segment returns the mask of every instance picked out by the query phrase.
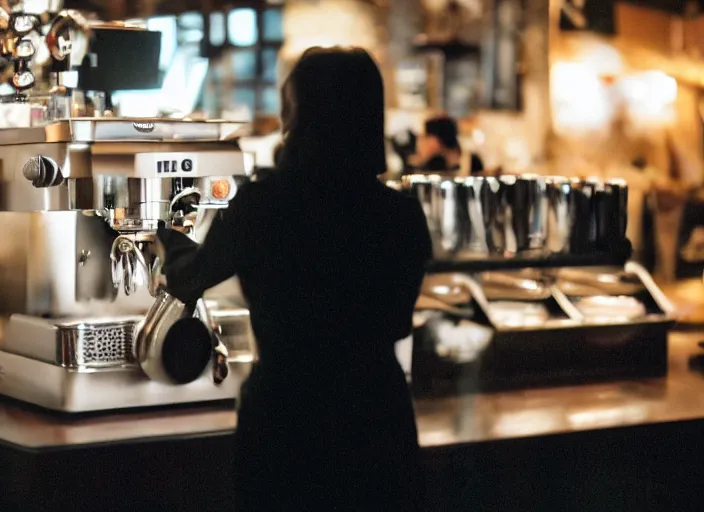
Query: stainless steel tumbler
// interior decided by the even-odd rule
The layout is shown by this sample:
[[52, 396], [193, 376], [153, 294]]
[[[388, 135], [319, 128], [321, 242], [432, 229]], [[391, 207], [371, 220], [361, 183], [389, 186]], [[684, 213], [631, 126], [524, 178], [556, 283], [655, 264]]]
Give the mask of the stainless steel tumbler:
[[534, 175], [512, 176], [507, 175], [501, 177], [502, 195], [502, 203], [504, 211], [505, 241], [505, 254], [510, 256], [518, 254], [529, 255], [538, 255], [544, 252], [547, 233], [547, 200], [545, 182], [543, 178]]
[[573, 217], [572, 200], [572, 188], [569, 180], [565, 177], [552, 176], [545, 178], [547, 201], [547, 235], [546, 246], [549, 252], [556, 254], [569, 252], [570, 248], [570, 241], [572, 226], [574, 221]]
[[596, 249], [597, 228], [596, 209], [596, 191], [601, 185], [599, 180], [592, 178], [585, 180], [575, 178], [570, 180], [571, 188], [571, 213], [573, 221], [570, 232], [570, 252], [573, 254], [584, 254], [592, 252]]
[[626, 238], [627, 222], [628, 186], [626, 181], [621, 179], [611, 179], [606, 181], [597, 189], [595, 198], [597, 227], [596, 232], [597, 245], [599, 249], [611, 251], [615, 246], [624, 242]]

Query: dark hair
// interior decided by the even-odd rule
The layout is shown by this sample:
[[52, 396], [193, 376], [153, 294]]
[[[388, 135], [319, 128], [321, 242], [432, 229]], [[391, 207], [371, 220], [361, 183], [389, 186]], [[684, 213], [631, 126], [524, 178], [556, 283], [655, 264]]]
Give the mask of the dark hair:
[[455, 120], [449, 117], [436, 117], [426, 121], [425, 126], [426, 135], [431, 135], [437, 137], [443, 145], [448, 149], [458, 149], [460, 148], [458, 140], [458, 129]]
[[379, 69], [370, 55], [364, 49], [322, 48], [316, 47], [307, 50], [295, 65], [282, 88], [282, 115], [283, 145], [278, 163], [282, 171], [299, 173], [321, 179], [376, 177], [386, 171], [384, 127], [384, 97], [383, 82]]

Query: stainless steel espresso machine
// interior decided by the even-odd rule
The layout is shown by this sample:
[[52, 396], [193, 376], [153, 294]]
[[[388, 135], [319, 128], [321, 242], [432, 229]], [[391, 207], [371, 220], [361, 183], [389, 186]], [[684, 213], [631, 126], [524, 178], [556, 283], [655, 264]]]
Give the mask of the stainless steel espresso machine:
[[[106, 105], [93, 104], [90, 111], [75, 109], [76, 98], [101, 97], [105, 90], [90, 90], [90, 76], [96, 77], [92, 83], [109, 83], [106, 73], [125, 75], [151, 73], [152, 69], [133, 70], [127, 61], [121, 69], [96, 70], [97, 63], [107, 62], [96, 48], [108, 49], [119, 41], [122, 33], [131, 44], [142, 41], [143, 54], [158, 56], [159, 36], [142, 29], [111, 24], [89, 24], [77, 13], [62, 10], [44, 32], [47, 45], [55, 44], [48, 95], [27, 93], [15, 76], [16, 94], [0, 106], [13, 113], [0, 131], [0, 316], [3, 330], [0, 345], [0, 394], [61, 412], [79, 412], [235, 399], [243, 378], [248, 374], [254, 353], [248, 310], [239, 303], [234, 288], [227, 284], [209, 292], [192, 314], [205, 325], [213, 341], [213, 353], [186, 382], [154, 377], [147, 369], [161, 354], [141, 353], [135, 345], [136, 327], [162, 297], [156, 283], [160, 266], [155, 233], [160, 220], [201, 241], [218, 210], [225, 207], [248, 177], [244, 156], [236, 142], [242, 123], [161, 119], [131, 119], [114, 117]], [[19, 18], [39, 26], [51, 15], [31, 16], [19, 10], [0, 13], [10, 21], [3, 34], [4, 48], [19, 48], [27, 36], [11, 29]], [[85, 55], [74, 65], [64, 62], [82, 36], [85, 41]], [[15, 75], [30, 73], [19, 54], [7, 56], [15, 65]], [[218, 364], [225, 364], [225, 371], [215, 371]]]

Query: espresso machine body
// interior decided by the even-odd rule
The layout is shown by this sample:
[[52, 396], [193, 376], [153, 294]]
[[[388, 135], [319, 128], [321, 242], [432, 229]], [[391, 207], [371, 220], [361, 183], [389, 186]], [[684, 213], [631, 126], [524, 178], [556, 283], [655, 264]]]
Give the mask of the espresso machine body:
[[226, 348], [229, 376], [216, 386], [209, 368], [196, 380], [184, 385], [149, 380], [134, 358], [134, 330], [154, 301], [153, 276], [158, 260], [154, 235], [160, 220], [190, 233], [195, 240], [203, 240], [215, 211], [225, 207], [248, 177], [244, 156], [233, 138], [242, 125], [237, 123], [111, 118], [58, 121], [46, 126], [0, 130], [0, 222], [5, 236], [0, 237], [0, 311], [3, 327], [0, 345], [0, 393], [58, 411], [71, 412], [163, 405], [236, 398], [241, 383], [249, 371], [254, 352], [248, 312], [229, 285], [218, 287], [205, 297], [219, 339]]
[[[143, 349], [139, 327], [164, 292], [157, 284], [162, 263], [155, 233], [160, 222], [184, 232], [194, 240], [201, 242], [218, 210], [226, 207], [249, 174], [237, 142], [245, 123], [180, 119], [121, 118], [111, 102], [112, 92], [161, 88], [160, 58], [161, 34], [139, 23], [98, 21], [75, 10], [61, 8], [62, 1], [0, 4], [0, 56], [14, 93], [0, 98], [0, 250], [0, 394], [67, 413], [236, 398], [242, 379], [248, 374], [254, 351], [248, 313], [231, 282], [208, 292], [184, 322], [200, 331], [199, 346], [178, 330], [168, 355], [188, 353], [197, 356], [169, 359], [169, 371], [161, 381], [147, 370], [163, 364], [168, 354]], [[152, 359], [136, 357], [143, 353], [156, 354]]]

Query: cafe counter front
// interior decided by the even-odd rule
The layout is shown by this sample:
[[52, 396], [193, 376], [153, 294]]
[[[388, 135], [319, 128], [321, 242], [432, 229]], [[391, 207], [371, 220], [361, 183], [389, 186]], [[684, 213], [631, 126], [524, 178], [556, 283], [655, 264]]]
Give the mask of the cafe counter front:
[[[704, 374], [690, 358], [704, 352], [697, 344], [704, 339], [704, 330], [670, 334], [669, 374], [663, 378], [417, 399], [416, 404], [420, 440], [425, 461], [427, 509], [440, 511], [463, 510], [701, 510], [700, 497], [704, 479]], [[231, 452], [237, 421], [233, 403], [73, 417], [52, 415], [14, 402], [0, 402], [0, 511], [78, 510], [229, 510], [232, 506]]]

